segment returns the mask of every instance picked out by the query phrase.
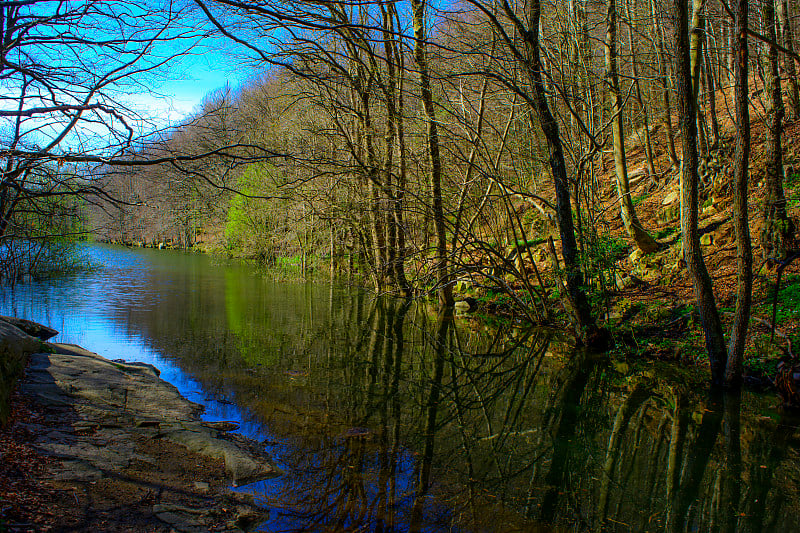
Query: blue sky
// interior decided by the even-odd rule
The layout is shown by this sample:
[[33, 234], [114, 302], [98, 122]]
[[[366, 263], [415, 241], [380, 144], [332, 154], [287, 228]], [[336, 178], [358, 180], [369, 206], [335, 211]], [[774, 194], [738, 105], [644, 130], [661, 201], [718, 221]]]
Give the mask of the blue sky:
[[203, 46], [195, 49], [194, 53], [175, 60], [161, 76], [159, 81], [152, 83], [152, 93], [143, 92], [137, 95], [132, 95], [133, 106], [160, 122], [165, 120], [173, 123], [192, 113], [209, 93], [228, 85], [235, 88], [253, 75], [252, 66], [243, 66], [237, 59], [235, 46], [227, 40], [206, 38]]

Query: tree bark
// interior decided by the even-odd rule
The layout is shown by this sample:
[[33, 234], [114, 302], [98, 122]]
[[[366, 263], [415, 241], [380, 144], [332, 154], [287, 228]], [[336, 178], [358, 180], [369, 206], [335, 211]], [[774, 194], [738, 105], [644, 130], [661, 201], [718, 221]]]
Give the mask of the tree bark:
[[452, 307], [454, 303], [448, 270], [447, 245], [441, 186], [441, 178], [442, 174], [436, 114], [433, 102], [428, 64], [426, 54], [424, 21], [426, 8], [426, 0], [411, 0], [414, 37], [414, 55], [418, 70], [421, 97], [427, 125], [427, 135], [428, 153], [430, 160], [430, 183], [432, 198], [432, 213], [437, 242], [436, 251], [438, 296], [440, 305], [444, 307]]
[[658, 250], [658, 244], [643, 228], [637, 216], [631, 195], [628, 177], [625, 147], [625, 141], [617, 67], [616, 43], [617, 39], [617, 12], [615, 0], [608, 0], [607, 7], [607, 34], [605, 49], [608, 88], [611, 107], [613, 144], [615, 168], [617, 181], [617, 190], [620, 201], [621, 217], [627, 233], [633, 239], [640, 250], [645, 253], [650, 253]]
[[735, 109], [737, 130], [736, 145], [734, 160], [734, 225], [736, 234], [737, 256], [737, 284], [735, 314], [728, 349], [725, 382], [728, 387], [737, 387], [741, 384], [744, 347], [749, 323], [752, 293], [752, 252], [748, 218], [748, 171], [750, 148], [750, 125], [748, 87], [748, 45], [747, 36], [749, 1], [745, 0], [737, 0], [735, 6], [735, 40], [734, 53], [736, 58], [735, 69]]
[[645, 139], [645, 149], [647, 170], [649, 178], [654, 179], [656, 175], [652, 142], [650, 132], [650, 125], [649, 114], [643, 100], [641, 85], [639, 77], [638, 66], [636, 52], [636, 46], [634, 45], [636, 28], [634, 11], [631, 7], [632, 0], [626, 0], [626, 10], [628, 22], [628, 35], [632, 77], [635, 84], [635, 94], [639, 109], [643, 116]]
[[[784, 68], [787, 75], [789, 86], [789, 105], [791, 118], [795, 119], [800, 117], [800, 99], [798, 87], [797, 72], [795, 59], [784, 54]], [[780, 26], [780, 34], [783, 47], [792, 53], [794, 50], [794, 39], [792, 26], [789, 22], [788, 5], [788, 0], [778, 0], [778, 5], [777, 14]]]
[[702, 13], [705, 6], [705, 0], [693, 0], [692, 27], [690, 42], [690, 55], [692, 79], [692, 88], [695, 105], [697, 126], [697, 135], [699, 155], [699, 164], [701, 169], [705, 168], [708, 155], [708, 148], [704, 115], [699, 103], [699, 96], [702, 83], [703, 43], [705, 39], [705, 18]]
[[[391, 212], [389, 219], [390, 228], [389, 269], [395, 284], [402, 296], [411, 296], [412, 291], [404, 270], [405, 254], [404, 199], [405, 189], [405, 145], [403, 128], [402, 101], [402, 82], [403, 70], [402, 59], [397, 46], [395, 26], [396, 13], [392, 1], [381, 5], [383, 16], [383, 41], [387, 70], [386, 93], [387, 120], [385, 142], [386, 146], [385, 181], [390, 196]], [[394, 165], [392, 156], [396, 144], [400, 170], [395, 187], [391, 186]]]
[[711, 60], [711, 56], [709, 52], [708, 39], [706, 35], [705, 45], [703, 48], [705, 72], [704, 78], [708, 102], [709, 118], [711, 122], [711, 128], [713, 139], [711, 149], [716, 149], [719, 145], [720, 137], [718, 116], [716, 106], [716, 89], [715, 80], [713, 74], [713, 66]]
[[692, 84], [689, 39], [688, 10], [685, 0], [674, 0], [673, 7], [676, 49], [676, 58], [675, 71], [683, 154], [682, 177], [683, 184], [681, 201], [684, 206], [681, 217], [685, 259], [693, 284], [697, 308], [706, 340], [706, 348], [711, 366], [712, 383], [716, 386], [723, 384], [727, 356], [723, 332], [719, 314], [713, 292], [712, 282], [705, 265], [699, 240], [698, 222], [699, 214], [699, 186], [696, 117], [696, 102]]
[[672, 168], [677, 169], [681, 166], [676, 153], [672, 120], [672, 116], [670, 93], [670, 87], [667, 62], [665, 56], [663, 28], [660, 19], [657, 15], [656, 0], [652, 0], [651, 5], [651, 12], [657, 38], [657, 49], [659, 65], [659, 75], [662, 85], [663, 122], [667, 139], [667, 151]]
[[[783, 186], [783, 168], [781, 138], [782, 121], [785, 113], [783, 104], [781, 82], [778, 71], [778, 49], [773, 45], [769, 45], [765, 70], [765, 92], [768, 98], [766, 148], [765, 180], [767, 192], [764, 215], [765, 220], [761, 238], [761, 244], [765, 259], [783, 260], [786, 255], [786, 238], [792, 231], [786, 210], [786, 202]], [[777, 35], [775, 12], [773, 0], [766, 0], [763, 11], [768, 39], [775, 42]], [[777, 0], [780, 4], [784, 0]]]
[[541, 13], [540, 0], [531, 0], [528, 9], [528, 28], [524, 35], [528, 57], [528, 73], [533, 94], [533, 109], [538, 119], [547, 143], [550, 167], [553, 177], [556, 196], [556, 219], [560, 234], [562, 251], [566, 273], [566, 283], [570, 301], [575, 312], [579, 334], [585, 340], [596, 328], [590, 305], [584, 287], [584, 278], [578, 262], [578, 251], [575, 235], [571, 207], [571, 201], [563, 149], [559, 132], [558, 124], [550, 110], [542, 76], [543, 67], [539, 49], [539, 28]]

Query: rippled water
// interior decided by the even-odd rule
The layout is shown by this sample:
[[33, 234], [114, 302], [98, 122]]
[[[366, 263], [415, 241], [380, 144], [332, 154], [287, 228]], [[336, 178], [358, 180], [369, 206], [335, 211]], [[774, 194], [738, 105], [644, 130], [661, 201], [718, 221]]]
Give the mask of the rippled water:
[[55, 341], [76, 343], [107, 357], [151, 362], [188, 397], [207, 406], [206, 419], [241, 421], [242, 432], [263, 442], [287, 475], [236, 489], [253, 493], [272, 511], [264, 531], [547, 531], [551, 530], [656, 531], [796, 531], [800, 458], [796, 420], [772, 408], [777, 402], [771, 395], [708, 396], [700, 383], [668, 366], [631, 364], [585, 355], [555, 341], [552, 334], [462, 318], [451, 321], [425, 306], [375, 298], [358, 290], [322, 284], [275, 283], [244, 266], [194, 254], [94, 246], [87, 248], [100, 270], [55, 282], [22, 285], [0, 292], [0, 312], [44, 322], [62, 331]]

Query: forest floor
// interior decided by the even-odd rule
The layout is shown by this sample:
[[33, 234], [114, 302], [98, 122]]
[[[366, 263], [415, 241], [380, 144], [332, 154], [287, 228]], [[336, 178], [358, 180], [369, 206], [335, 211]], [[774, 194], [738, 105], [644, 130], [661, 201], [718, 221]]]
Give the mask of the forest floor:
[[[632, 248], [622, 226], [614, 182], [613, 161], [606, 165], [607, 171], [598, 179], [605, 184], [598, 209], [603, 212], [604, 229], [617, 245], [608, 247], [616, 253], [616, 287], [605, 300], [605, 324], [616, 335], [620, 352], [647, 357], [706, 365], [704, 338], [693, 309], [695, 300], [692, 282], [680, 258], [679, 179], [677, 170], [671, 169], [665, 150], [665, 135], [657, 130], [654, 135], [655, 167], [663, 172], [662, 176], [640, 178], [631, 188], [638, 215], [646, 229], [664, 246], [658, 252], [644, 256]], [[777, 271], [763, 256], [760, 245], [765, 197], [763, 163], [765, 156], [765, 130], [763, 120], [754, 120], [752, 126], [752, 146], [749, 174], [749, 210], [754, 269], [753, 303], [751, 324], [746, 344], [745, 381], [756, 386], [769, 386], [780, 357], [794, 357], [794, 347], [800, 346], [800, 261], [790, 264], [783, 272], [773, 319], [773, 303]], [[737, 281], [736, 239], [732, 221], [732, 166], [734, 139], [730, 123], [722, 122], [724, 136], [719, 149], [713, 151], [705, 186], [701, 194], [702, 212], [700, 218], [701, 245], [726, 332], [732, 323]], [[787, 212], [794, 222], [796, 235], [800, 228], [800, 119], [785, 123], [783, 142]], [[628, 152], [629, 172], [644, 175], [645, 155], [638, 138]]]

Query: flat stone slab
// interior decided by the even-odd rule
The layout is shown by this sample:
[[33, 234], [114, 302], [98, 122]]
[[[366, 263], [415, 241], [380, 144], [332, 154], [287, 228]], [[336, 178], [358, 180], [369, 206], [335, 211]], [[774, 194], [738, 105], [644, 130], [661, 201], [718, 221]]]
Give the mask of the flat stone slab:
[[73, 345], [52, 344], [53, 348], [60, 353], [40, 353], [32, 355], [21, 390], [35, 401], [50, 407], [71, 407], [78, 417], [72, 424], [72, 432], [52, 432], [41, 436], [36, 444], [39, 449], [61, 459], [65, 470], [58, 475], [64, 479], [86, 480], [94, 479], [106, 472], [123, 470], [136, 461], [148, 461], [134, 452], [133, 438], [165, 439], [202, 455], [224, 461], [226, 471], [234, 484], [244, 484], [281, 474], [266, 452], [244, 437], [220, 430], [213, 424], [203, 423], [200, 418], [203, 407], [182, 397], [177, 388], [161, 379], [152, 365], [112, 361]]

